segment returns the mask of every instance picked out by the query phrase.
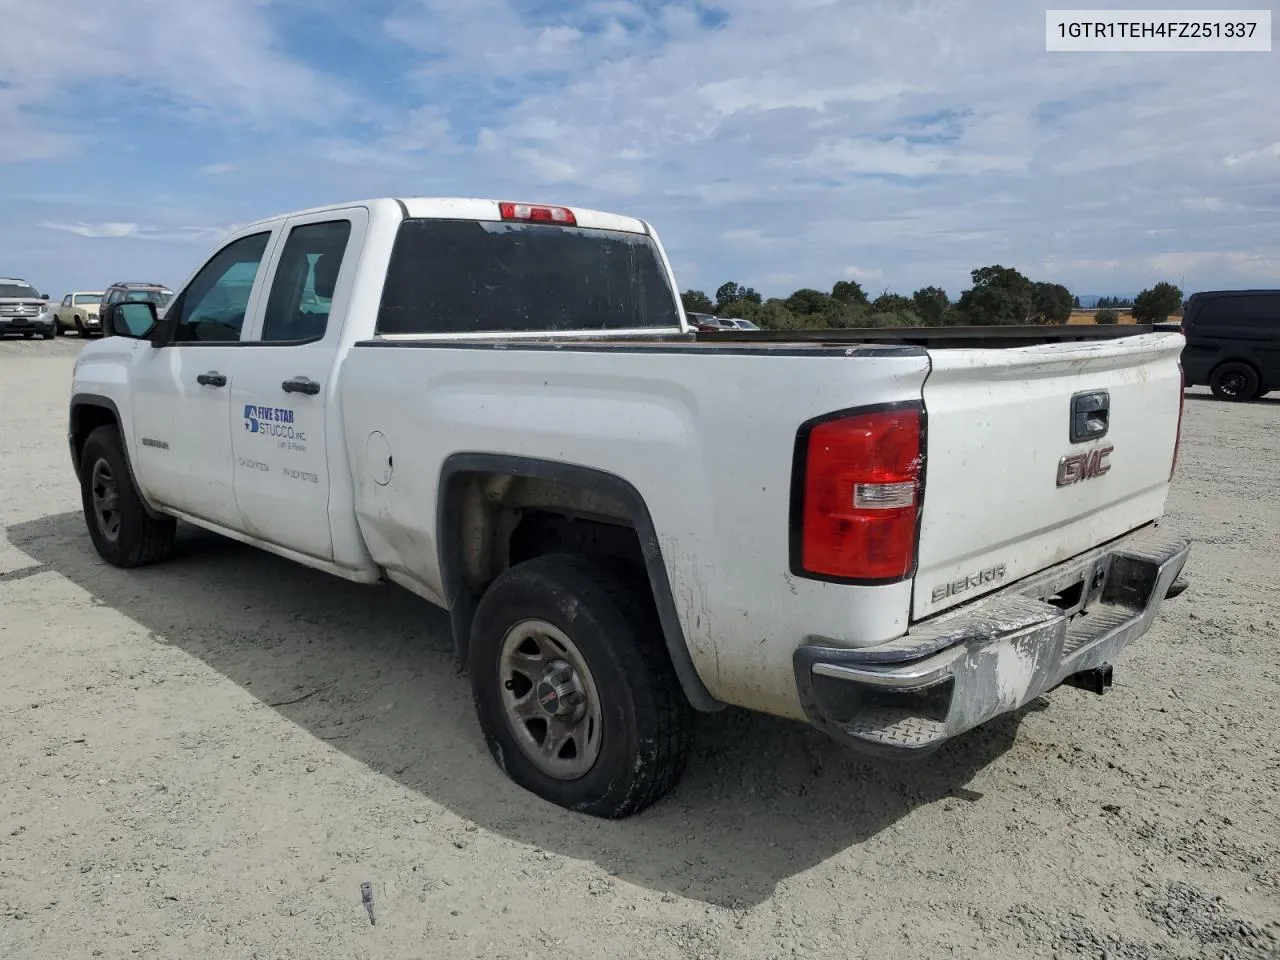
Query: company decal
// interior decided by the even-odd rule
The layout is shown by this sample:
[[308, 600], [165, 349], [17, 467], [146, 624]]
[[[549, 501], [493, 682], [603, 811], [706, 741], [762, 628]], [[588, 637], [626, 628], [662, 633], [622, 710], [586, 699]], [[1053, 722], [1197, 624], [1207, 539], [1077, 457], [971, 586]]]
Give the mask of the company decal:
[[284, 475], [293, 479], [300, 480], [312, 483], [318, 483], [319, 479], [317, 474], [311, 472], [301, 471], [286, 467], [281, 470]]
[[256, 460], [240, 457], [238, 461], [239, 466], [249, 469], [261, 472], [269, 472], [270, 468], [268, 464]]
[[274, 441], [277, 449], [305, 452], [307, 448], [307, 434], [296, 426], [295, 413], [292, 409], [246, 404], [244, 408], [244, 427], [246, 431], [263, 438], [263, 442]]

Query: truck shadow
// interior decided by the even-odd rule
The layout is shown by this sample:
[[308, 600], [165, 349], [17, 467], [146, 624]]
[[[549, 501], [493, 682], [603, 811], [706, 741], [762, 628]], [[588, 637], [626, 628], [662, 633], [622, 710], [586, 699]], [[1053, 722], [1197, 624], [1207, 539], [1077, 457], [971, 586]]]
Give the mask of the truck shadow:
[[89, 544], [80, 513], [64, 513], [8, 528], [8, 540], [41, 564], [61, 574], [152, 633], [155, 642], [170, 644], [201, 660], [313, 736], [486, 829], [570, 857], [590, 861], [628, 882], [725, 906], [750, 907], [771, 895], [777, 883], [875, 835], [923, 804], [976, 802], [982, 796], [964, 787], [975, 774], [1010, 747], [1026, 711], [1045, 708], [1043, 700], [974, 732], [931, 757], [914, 763], [864, 761], [803, 725], [734, 710], [701, 718], [693, 758], [674, 795], [637, 817], [613, 823], [567, 812], [522, 791], [509, 782], [487, 755], [471, 710], [469, 684], [456, 668], [445, 614], [399, 588], [350, 584], [229, 540], [183, 526], [173, 559], [155, 567], [126, 572], [103, 564]]

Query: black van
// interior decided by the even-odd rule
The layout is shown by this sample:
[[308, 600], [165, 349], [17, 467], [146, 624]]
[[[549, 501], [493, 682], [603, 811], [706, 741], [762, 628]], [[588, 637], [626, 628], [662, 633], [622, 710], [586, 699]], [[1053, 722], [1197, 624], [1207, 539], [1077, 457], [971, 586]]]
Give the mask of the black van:
[[1182, 330], [1187, 340], [1181, 360], [1187, 385], [1208, 385], [1219, 399], [1237, 401], [1253, 400], [1280, 386], [1280, 290], [1198, 291], [1184, 305]]

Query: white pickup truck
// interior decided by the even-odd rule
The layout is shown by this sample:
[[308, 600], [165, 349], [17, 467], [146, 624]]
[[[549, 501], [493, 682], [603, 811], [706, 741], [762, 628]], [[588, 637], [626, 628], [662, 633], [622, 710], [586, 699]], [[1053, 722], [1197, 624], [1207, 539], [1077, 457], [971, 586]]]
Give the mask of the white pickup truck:
[[468, 667], [481, 729], [495, 759], [516, 783], [560, 805], [602, 816], [626, 816], [655, 801], [675, 784], [687, 758], [694, 715], [730, 704], [806, 721], [849, 745], [891, 755], [918, 755], [1065, 682], [1103, 691], [1116, 653], [1149, 628], [1161, 601], [1179, 590], [1189, 542], [1159, 526], [1176, 455], [1181, 416], [1180, 335], [1141, 328], [1042, 328], [694, 334], [686, 323], [666, 255], [647, 222], [588, 210], [479, 199], [378, 199], [277, 217], [238, 229], [185, 283], [160, 320], [148, 302], [114, 304], [103, 321], [110, 336], [84, 347], [75, 365], [68, 436], [91, 541], [107, 562], [128, 568], [164, 559], [180, 519], [356, 582], [392, 581], [449, 611], [458, 655]]

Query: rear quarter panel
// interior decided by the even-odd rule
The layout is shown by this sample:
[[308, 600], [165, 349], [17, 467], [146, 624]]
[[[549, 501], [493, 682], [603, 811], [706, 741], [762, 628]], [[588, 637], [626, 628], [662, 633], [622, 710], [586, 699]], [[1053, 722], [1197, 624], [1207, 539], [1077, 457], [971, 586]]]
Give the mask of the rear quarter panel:
[[[849, 645], [871, 645], [901, 634], [907, 627], [911, 583], [867, 588], [823, 583], [795, 576], [789, 569], [789, 506], [796, 429], [807, 419], [836, 410], [919, 397], [928, 362], [921, 351], [906, 348], [860, 357], [855, 349], [729, 349], [708, 347], [384, 343], [354, 347], [344, 362], [342, 399], [359, 524], [376, 562], [416, 578], [428, 593], [443, 594], [437, 552], [436, 503], [442, 465], [455, 452], [499, 453], [586, 466], [619, 476], [640, 491], [655, 526], [677, 611], [695, 667], [712, 695], [727, 703], [801, 719], [791, 661], [794, 648], [811, 634]], [[382, 465], [367, 462], [368, 437], [377, 430], [385, 436], [395, 463], [389, 484], [372, 480]]]

